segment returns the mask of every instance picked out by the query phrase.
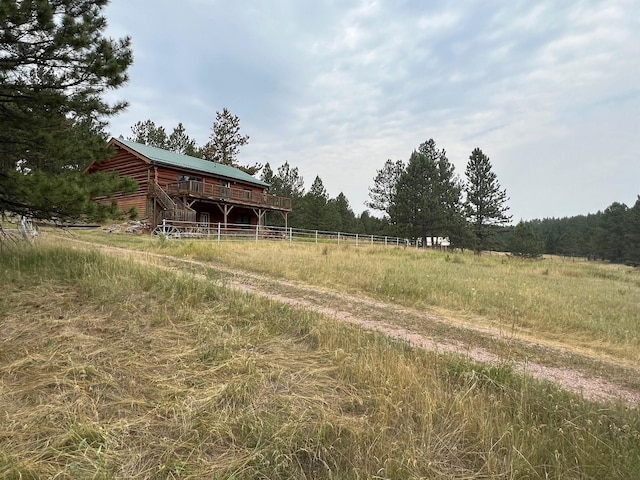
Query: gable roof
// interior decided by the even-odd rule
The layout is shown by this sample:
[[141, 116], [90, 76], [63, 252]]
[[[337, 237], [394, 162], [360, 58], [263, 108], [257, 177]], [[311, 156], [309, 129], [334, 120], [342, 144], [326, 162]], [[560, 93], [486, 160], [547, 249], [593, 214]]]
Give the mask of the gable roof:
[[269, 184], [262, 181], [237, 168], [215, 162], [173, 152], [159, 148], [146, 145], [127, 140], [113, 138], [109, 141], [109, 145], [118, 145], [127, 149], [138, 156], [142, 157], [150, 163], [194, 171], [226, 178], [264, 187], [269, 187]]

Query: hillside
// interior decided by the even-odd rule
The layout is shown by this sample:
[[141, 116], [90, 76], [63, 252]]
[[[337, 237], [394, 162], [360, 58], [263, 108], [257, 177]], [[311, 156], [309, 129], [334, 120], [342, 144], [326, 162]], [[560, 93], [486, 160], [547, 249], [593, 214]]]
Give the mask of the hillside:
[[[411, 318], [406, 307], [360, 301], [350, 293], [318, 289], [315, 295], [296, 282], [220, 268], [221, 261], [186, 263], [168, 258], [94, 248], [44, 237], [38, 246], [1, 254], [3, 338], [0, 346], [0, 476], [8, 478], [633, 478], [640, 470], [638, 407], [600, 398], [600, 403], [567, 392], [552, 384], [519, 375], [515, 364], [487, 343], [481, 331], [472, 343], [499, 357], [499, 362], [475, 363], [471, 354], [450, 356], [415, 347], [395, 338], [341, 320], [378, 319], [377, 310], [388, 317], [387, 325], [409, 331], [420, 319]], [[454, 344], [455, 332], [433, 321], [438, 345]], [[397, 322], [399, 308], [405, 308], [405, 323]], [[621, 386], [633, 394], [635, 382]]]

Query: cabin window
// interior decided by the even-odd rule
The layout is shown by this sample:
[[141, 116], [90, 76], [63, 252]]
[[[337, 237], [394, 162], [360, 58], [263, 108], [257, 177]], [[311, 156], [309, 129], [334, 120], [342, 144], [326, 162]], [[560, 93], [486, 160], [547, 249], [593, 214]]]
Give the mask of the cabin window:
[[230, 186], [230, 185], [229, 181], [225, 180], [220, 180], [220, 185], [225, 188], [229, 188]]
[[247, 199], [251, 199], [251, 190], [245, 189], [243, 192], [243, 198], [249, 200]]

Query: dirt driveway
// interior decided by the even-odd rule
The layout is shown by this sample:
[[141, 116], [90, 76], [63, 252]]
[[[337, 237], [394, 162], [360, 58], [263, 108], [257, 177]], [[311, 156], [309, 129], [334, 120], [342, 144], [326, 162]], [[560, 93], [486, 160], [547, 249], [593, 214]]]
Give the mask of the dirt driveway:
[[[219, 273], [222, 284], [227, 287], [260, 296], [298, 308], [317, 312], [339, 321], [352, 323], [427, 350], [450, 354], [457, 354], [478, 362], [503, 365], [506, 361], [516, 371], [532, 377], [557, 383], [565, 389], [596, 401], [620, 401], [631, 406], [640, 406], [640, 393], [613, 380], [607, 371], [624, 369], [624, 374], [640, 376], [640, 370], [630, 367], [622, 367], [612, 362], [598, 360], [598, 368], [581, 368], [574, 366], [589, 363], [582, 359], [576, 359], [575, 354], [556, 346], [543, 345], [525, 338], [515, 337], [502, 331], [474, 327], [461, 321], [436, 315], [432, 312], [408, 308], [375, 300], [362, 295], [352, 295], [300, 282], [294, 282], [222, 266], [212, 263], [91, 243], [65, 236], [66, 241], [79, 247], [95, 248], [112, 255], [125, 256], [133, 260], [181, 271], [186, 274], [201, 275], [203, 269]], [[520, 350], [541, 353], [533, 357], [549, 359], [544, 362], [532, 361], [520, 356], [505, 356], [502, 350], [494, 347], [508, 343], [510, 352]]]

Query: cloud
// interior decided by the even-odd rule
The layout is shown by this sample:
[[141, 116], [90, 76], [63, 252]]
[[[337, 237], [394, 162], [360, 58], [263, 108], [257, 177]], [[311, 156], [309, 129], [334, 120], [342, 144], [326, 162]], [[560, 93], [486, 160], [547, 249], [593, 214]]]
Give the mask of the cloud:
[[201, 144], [206, 141], [216, 112], [226, 106], [240, 117], [243, 132], [251, 136], [250, 144], [240, 152], [247, 162], [270, 162], [274, 168], [286, 161], [298, 167], [308, 183], [319, 174], [332, 197], [343, 191], [356, 211], [361, 211], [376, 170], [388, 159], [406, 159], [419, 144], [432, 137], [447, 153], [461, 176], [472, 149], [477, 146], [490, 156], [501, 182], [510, 195], [514, 217], [528, 218], [586, 213], [615, 201], [633, 202], [638, 189], [626, 173], [637, 173], [640, 140], [637, 135], [639, 104], [640, 5], [631, 0], [589, 0], [577, 3], [515, 1], [495, 4], [471, 0], [466, 3], [366, 0], [300, 2], [291, 0], [221, 2], [188, 0], [183, 2], [113, 0], [106, 11], [113, 36], [132, 35], [135, 58], [129, 86], [117, 95], [132, 102], [129, 111], [112, 122], [114, 133], [127, 133], [131, 124], [149, 118], [170, 128], [181, 120]]

